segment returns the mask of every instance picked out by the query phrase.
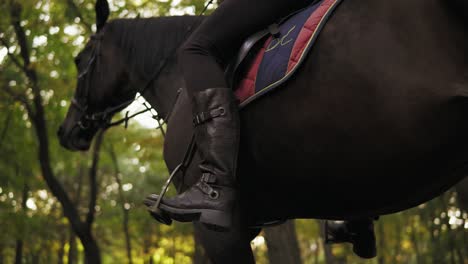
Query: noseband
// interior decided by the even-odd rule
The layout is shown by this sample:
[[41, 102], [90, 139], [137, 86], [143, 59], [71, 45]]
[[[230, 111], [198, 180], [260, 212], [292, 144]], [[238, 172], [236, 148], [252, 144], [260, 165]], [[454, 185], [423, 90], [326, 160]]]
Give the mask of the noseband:
[[[87, 109], [87, 105], [83, 105], [78, 102], [74, 97], [71, 101], [71, 104], [77, 108], [81, 115], [81, 117], [77, 124], [82, 130], [86, 130], [91, 127], [91, 123], [95, 123], [97, 127], [103, 128], [107, 128], [115, 124], [110, 122], [112, 117], [115, 113], [131, 103], [137, 99], [132, 99], [125, 102], [116, 106], [109, 107], [104, 110], [100, 112], [88, 113]], [[144, 110], [137, 113], [139, 114], [152, 110], [150, 109], [146, 109]], [[135, 114], [131, 117], [136, 116]]]

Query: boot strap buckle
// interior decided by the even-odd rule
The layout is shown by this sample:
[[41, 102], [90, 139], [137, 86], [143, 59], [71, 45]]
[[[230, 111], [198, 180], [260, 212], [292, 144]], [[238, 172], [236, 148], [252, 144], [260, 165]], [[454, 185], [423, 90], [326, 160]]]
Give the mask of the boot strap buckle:
[[211, 173], [203, 173], [201, 179], [202, 182], [209, 183], [215, 183], [216, 181], [216, 175], [215, 175]]
[[193, 119], [193, 125], [196, 126], [197, 126], [208, 121], [217, 117], [225, 115], [226, 112], [224, 108], [222, 107], [218, 107], [218, 108], [210, 110], [211, 111], [202, 112], [198, 114], [195, 115]]
[[216, 199], [219, 198], [219, 192], [210, 186], [208, 183], [204, 182], [200, 182], [197, 184], [201, 191], [206, 194], [212, 199]]

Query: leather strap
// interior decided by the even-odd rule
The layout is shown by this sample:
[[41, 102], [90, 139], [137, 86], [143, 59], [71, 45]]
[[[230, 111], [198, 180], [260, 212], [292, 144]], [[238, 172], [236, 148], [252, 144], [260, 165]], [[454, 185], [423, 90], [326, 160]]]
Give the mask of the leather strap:
[[220, 107], [206, 112], [202, 112], [194, 116], [193, 121], [193, 125], [196, 126], [197, 126], [210, 120], [217, 117], [225, 115], [226, 110], [222, 107]]
[[203, 173], [201, 179], [202, 182], [209, 183], [215, 183], [216, 181], [216, 175], [215, 175], [211, 173]]
[[200, 181], [196, 184], [201, 191], [206, 194], [212, 199], [215, 199], [219, 198], [219, 192], [212, 188], [209, 184], [205, 182]]

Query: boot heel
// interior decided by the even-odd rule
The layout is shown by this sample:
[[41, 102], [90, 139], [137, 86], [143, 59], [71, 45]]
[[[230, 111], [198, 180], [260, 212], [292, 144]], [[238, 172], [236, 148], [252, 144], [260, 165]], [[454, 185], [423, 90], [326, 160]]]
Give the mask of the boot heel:
[[215, 230], [218, 231], [226, 230], [230, 228], [232, 224], [232, 217], [230, 213], [228, 212], [216, 210], [203, 210], [201, 213], [199, 220], [202, 223], [206, 225], [210, 228]]

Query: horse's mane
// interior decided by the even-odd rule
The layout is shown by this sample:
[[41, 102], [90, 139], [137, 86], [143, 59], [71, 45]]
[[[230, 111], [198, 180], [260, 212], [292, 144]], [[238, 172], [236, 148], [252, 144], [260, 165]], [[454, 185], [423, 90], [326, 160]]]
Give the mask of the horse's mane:
[[189, 30], [195, 28], [203, 18], [191, 16], [176, 16], [174, 17], [138, 18], [134, 19], [116, 19], [111, 21], [106, 25], [105, 34], [110, 33], [113, 39], [122, 50], [124, 54], [126, 62], [132, 70], [145, 79], [150, 78], [159, 67], [163, 58], [174, 55], [189, 33]]

